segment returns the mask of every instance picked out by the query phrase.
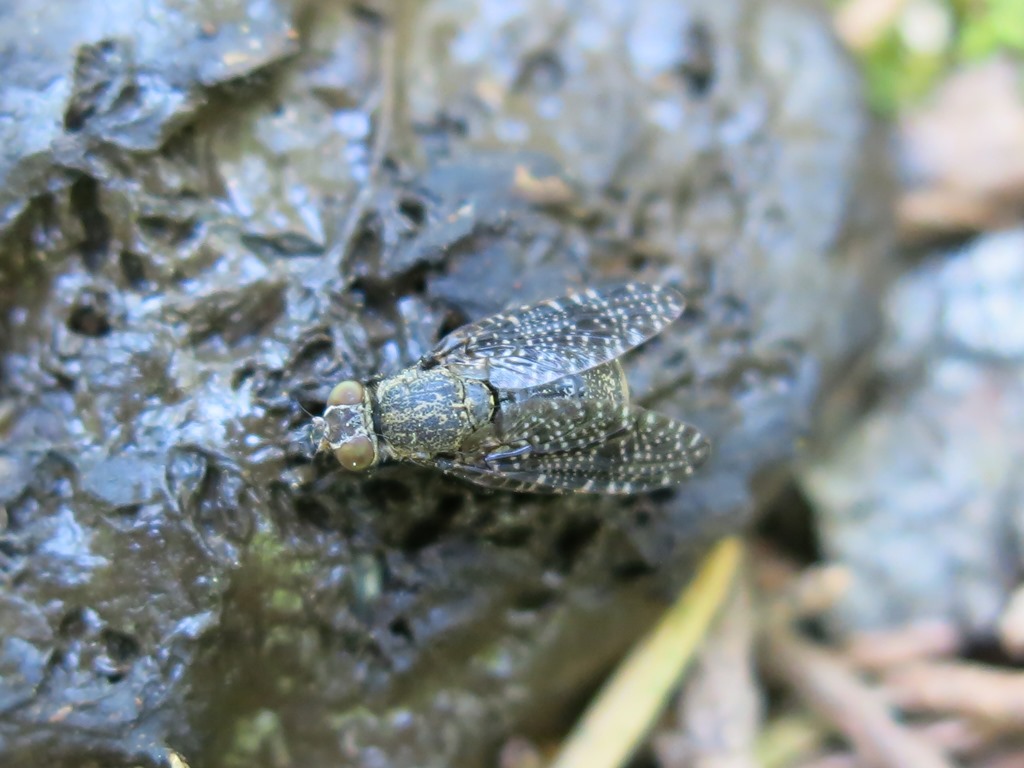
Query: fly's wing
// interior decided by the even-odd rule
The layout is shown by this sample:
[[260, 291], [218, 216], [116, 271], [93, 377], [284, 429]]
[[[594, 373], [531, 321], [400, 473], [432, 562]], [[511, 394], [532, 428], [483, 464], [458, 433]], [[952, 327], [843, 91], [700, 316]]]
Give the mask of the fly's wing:
[[466, 377], [484, 379], [498, 389], [522, 389], [542, 385], [571, 374], [578, 373], [615, 359], [658, 333], [682, 314], [685, 301], [677, 292], [669, 288], [630, 283], [611, 290], [600, 292], [589, 290], [507, 311], [459, 328], [444, 338], [422, 362], [427, 365], [444, 364]]
[[512, 423], [501, 425], [501, 445], [474, 459], [438, 461], [437, 467], [481, 485], [523, 491], [580, 492], [612, 494], [633, 494], [677, 484], [693, 473], [709, 457], [710, 445], [696, 428], [663, 415], [634, 406], [605, 401], [585, 401], [562, 399], [546, 399], [524, 404], [521, 412]]

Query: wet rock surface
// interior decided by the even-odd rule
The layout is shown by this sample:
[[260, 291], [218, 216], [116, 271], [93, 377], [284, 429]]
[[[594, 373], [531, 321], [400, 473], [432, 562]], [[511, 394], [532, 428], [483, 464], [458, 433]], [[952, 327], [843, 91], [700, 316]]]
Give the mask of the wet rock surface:
[[[713, 538], [742, 526], [774, 486], [819, 400], [873, 335], [887, 241], [886, 187], [851, 70], [816, 13], [798, 4], [601, 1], [577, 18], [571, 4], [513, 8], [502, 2], [299, 6], [238, 0], [201, 5], [65, 2], [11, 2], [0, 13], [6, 76], [0, 91], [0, 270], [0, 426], [0, 756], [4, 765], [162, 765], [175, 749], [196, 765], [482, 765], [508, 732], [551, 730], [580, 693], [658, 615]], [[505, 306], [630, 277], [676, 285], [693, 299], [687, 318], [627, 361], [635, 398], [707, 431], [716, 453], [697, 478], [680, 489], [627, 500], [491, 494], [407, 465], [356, 478], [308, 457], [300, 431], [339, 379], [393, 372], [412, 362], [450, 328]]]

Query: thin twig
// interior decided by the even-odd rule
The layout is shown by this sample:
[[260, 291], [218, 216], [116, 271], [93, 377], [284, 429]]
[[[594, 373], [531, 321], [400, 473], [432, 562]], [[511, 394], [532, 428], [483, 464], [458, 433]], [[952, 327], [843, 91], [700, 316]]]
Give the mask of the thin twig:
[[772, 622], [765, 632], [764, 654], [766, 665], [795, 690], [813, 712], [830, 723], [849, 740], [865, 764], [882, 768], [951, 768], [952, 764], [937, 750], [895, 721], [882, 698], [857, 677], [838, 655], [800, 638], [787, 625]]
[[699, 655], [679, 697], [678, 726], [658, 734], [654, 740], [654, 750], [664, 768], [708, 768], [752, 768], [760, 764], [754, 759], [754, 744], [760, 723], [761, 707], [760, 691], [754, 678], [754, 652], [755, 618], [749, 580], [738, 579], [714, 626], [703, 643]]
[[950, 622], [937, 620], [916, 622], [884, 630], [862, 631], [851, 634], [847, 639], [843, 650], [847, 659], [859, 669], [871, 671], [884, 671], [919, 661], [956, 654], [963, 642], [962, 633]]
[[741, 560], [742, 546], [737, 538], [729, 538], [718, 544], [705, 561], [699, 573], [651, 633], [634, 651], [608, 682], [570, 735], [552, 768], [616, 768], [623, 765], [662, 712], [682, 673], [686, 669], [735, 579]]
[[914, 711], [922, 711], [965, 716], [999, 729], [1018, 730], [1024, 727], [1024, 674], [1016, 670], [1000, 669], [967, 662], [920, 662], [912, 665], [896, 668], [884, 676], [884, 683], [891, 698], [902, 707]]

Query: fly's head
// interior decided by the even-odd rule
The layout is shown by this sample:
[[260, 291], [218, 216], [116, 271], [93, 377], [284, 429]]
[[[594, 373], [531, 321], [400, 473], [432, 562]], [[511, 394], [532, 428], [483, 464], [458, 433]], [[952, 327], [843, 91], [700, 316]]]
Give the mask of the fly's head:
[[343, 468], [354, 472], [362, 472], [376, 465], [379, 461], [378, 441], [372, 427], [372, 405], [370, 394], [362, 384], [356, 381], [349, 380], [342, 382], [333, 388], [328, 398], [327, 406], [322, 417], [314, 417], [312, 421], [311, 438], [316, 452], [332, 452]]

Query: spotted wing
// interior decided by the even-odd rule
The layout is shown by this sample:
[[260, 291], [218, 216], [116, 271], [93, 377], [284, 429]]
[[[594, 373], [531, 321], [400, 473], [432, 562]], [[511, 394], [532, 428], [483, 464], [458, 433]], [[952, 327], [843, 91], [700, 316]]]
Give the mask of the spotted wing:
[[481, 485], [524, 491], [579, 492], [614, 494], [631, 494], [674, 485], [686, 479], [705, 461], [711, 446], [696, 428], [663, 415], [634, 406], [605, 401], [585, 401], [562, 399], [548, 399], [526, 404], [513, 422], [501, 426], [500, 446], [473, 460], [438, 462], [442, 469]]
[[684, 310], [684, 298], [670, 288], [631, 283], [606, 291], [588, 290], [501, 313], [462, 327], [449, 334], [423, 361], [426, 365], [444, 364], [466, 377], [485, 379], [498, 389], [520, 389], [542, 385], [567, 375], [581, 372], [615, 359], [655, 335], [678, 318]]

